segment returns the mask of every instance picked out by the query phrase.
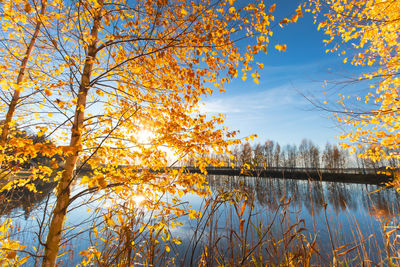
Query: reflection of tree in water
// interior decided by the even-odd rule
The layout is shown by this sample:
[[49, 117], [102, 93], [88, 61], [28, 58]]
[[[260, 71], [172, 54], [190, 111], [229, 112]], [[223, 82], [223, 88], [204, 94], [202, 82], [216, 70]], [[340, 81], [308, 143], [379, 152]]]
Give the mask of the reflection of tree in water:
[[267, 178], [214, 176], [210, 176], [209, 181], [211, 189], [215, 192], [222, 189], [229, 191], [241, 189], [246, 191], [248, 195], [252, 195], [257, 203], [262, 206], [266, 206], [273, 210], [278, 206], [279, 200], [283, 197], [292, 197], [292, 205], [299, 207], [304, 206], [311, 215], [313, 210], [316, 215], [320, 214], [325, 200], [333, 209], [336, 214], [347, 209], [353, 211], [362, 208], [369, 211], [371, 215], [375, 216], [389, 214], [394, 215], [400, 213], [399, 205], [400, 201], [400, 196], [394, 190], [389, 188], [378, 191], [368, 195], [366, 191], [371, 192], [377, 190], [380, 186], [357, 184], [349, 184], [333, 182], [309, 181], [289, 179]]
[[[396, 215], [400, 213], [400, 196], [393, 188], [387, 188], [377, 191], [380, 187], [375, 185], [349, 184], [331, 182], [309, 181], [289, 179], [271, 178], [261, 178], [233, 176], [221, 176], [216, 175], [208, 177], [209, 184], [211, 189], [214, 193], [221, 190], [228, 192], [235, 190], [242, 190], [257, 203], [262, 206], [266, 206], [272, 209], [276, 209], [278, 205], [279, 201], [282, 197], [292, 198], [292, 205], [299, 207], [303, 204], [311, 215], [313, 209], [317, 216], [321, 212], [325, 198], [329, 205], [331, 205], [336, 213], [344, 210], [347, 208], [354, 211], [358, 208], [363, 208], [368, 211], [372, 216], [385, 217]], [[34, 207], [39, 205], [55, 187], [55, 183], [37, 183], [38, 194], [31, 192], [26, 189], [18, 189], [8, 192], [4, 192], [0, 194], [0, 216], [5, 215], [9, 215], [14, 210], [19, 208], [23, 210], [25, 214], [25, 218], [28, 218]], [[374, 193], [367, 194], [366, 191]], [[326, 192], [324, 197], [324, 187]]]
[[267, 197], [270, 192], [267, 192], [266, 184], [265, 183], [266, 179], [262, 179], [258, 178], [256, 181], [255, 194], [256, 192], [256, 199], [261, 206], [267, 206]]
[[300, 193], [303, 197], [303, 202], [308, 212], [311, 214], [314, 212], [317, 215], [319, 215], [322, 209], [324, 202], [324, 198], [323, 187], [322, 182], [318, 181], [307, 181], [307, 185], [303, 187], [307, 190]]
[[0, 206], [0, 216], [7, 215], [7, 217], [11, 217], [10, 214], [15, 210], [20, 208], [24, 211], [24, 215], [25, 219], [28, 219], [31, 211], [41, 203], [50, 194], [51, 194], [57, 183], [47, 183], [41, 182], [36, 184], [37, 192], [35, 193], [25, 188], [18, 188], [8, 191], [0, 193], [0, 202], [2, 203]]
[[334, 182], [331, 182], [327, 183], [327, 199], [329, 204], [332, 205], [333, 209], [336, 214], [342, 211], [346, 210], [346, 208], [350, 208], [351, 210], [355, 210], [357, 207], [348, 188], [345, 184], [341, 183]]
[[283, 179], [275, 179], [271, 180], [272, 184], [271, 183], [271, 188], [274, 188], [275, 196], [278, 200], [286, 196], [285, 191], [285, 189], [283, 187]]
[[286, 189], [290, 196], [292, 200], [294, 205], [297, 205], [297, 209], [300, 210], [302, 205], [302, 198], [303, 192], [301, 184], [297, 181], [293, 179], [286, 179], [285, 182]]
[[365, 209], [368, 210], [369, 214], [377, 218], [386, 219], [394, 216], [398, 216], [400, 213], [400, 209], [399, 205], [400, 201], [400, 195], [397, 193], [393, 194], [394, 189], [390, 188], [381, 188], [379, 191], [379, 187], [372, 185], [366, 186], [366, 190], [371, 193], [362, 195], [362, 202]]
[[256, 191], [257, 197], [260, 201], [259, 202], [262, 206], [266, 206], [273, 210], [274, 210], [278, 207], [279, 199], [277, 199], [276, 190], [276, 184], [275, 179], [265, 179], [259, 178], [260, 184]]

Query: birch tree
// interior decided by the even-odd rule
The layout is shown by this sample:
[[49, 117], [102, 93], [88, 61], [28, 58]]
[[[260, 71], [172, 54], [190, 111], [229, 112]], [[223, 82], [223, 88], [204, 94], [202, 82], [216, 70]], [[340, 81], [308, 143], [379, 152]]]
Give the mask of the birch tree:
[[[194, 218], [197, 214], [193, 211], [184, 211], [178, 204], [180, 195], [191, 192], [201, 195], [207, 194], [204, 175], [186, 173], [182, 170], [170, 169], [170, 158], [197, 157], [195, 164], [206, 175], [206, 166], [222, 164], [206, 155], [225, 153], [229, 146], [239, 143], [234, 140], [235, 133], [220, 126], [224, 120], [222, 115], [209, 118], [199, 112], [198, 105], [202, 96], [213, 94], [213, 90], [224, 91], [227, 83], [240, 75], [244, 81], [250, 76], [255, 83], [259, 82], [259, 71], [264, 65], [255, 61], [255, 54], [266, 51], [272, 31], [274, 5], [268, 8], [263, 2], [236, 4], [231, 0], [204, 1], [196, 2], [162, 0], [158, 1], [88, 0], [84, 1], [57, 2], [52, 19], [41, 25], [41, 32], [53, 53], [47, 57], [51, 59], [43, 82], [37, 81], [43, 88], [39, 96], [35, 96], [36, 104], [40, 109], [31, 113], [42, 122], [37, 129], [40, 134], [57, 141], [57, 146], [51, 150], [62, 153], [64, 160], [62, 170], [52, 174], [57, 182], [56, 204], [53, 210], [45, 243], [42, 266], [56, 266], [68, 206], [81, 195], [71, 195], [71, 186], [77, 182], [81, 168], [89, 166], [93, 173], [82, 177], [78, 182], [87, 187], [86, 192], [113, 192], [111, 202], [122, 199], [134, 206], [132, 195], [141, 194], [145, 199], [144, 206], [156, 212], [157, 223], [151, 227], [166, 228], [165, 218], [170, 214], [180, 216], [185, 213]], [[243, 39], [251, 39], [250, 43], [243, 48], [236, 43]], [[115, 225], [114, 218], [105, 216], [107, 223]], [[171, 195], [173, 202], [162, 200], [165, 194]], [[293, 17], [302, 16], [299, 8]], [[118, 220], [118, 224], [124, 224], [125, 220]]]
[[342, 143], [343, 147], [350, 148], [353, 153], [367, 144], [366, 148], [360, 156], [377, 162], [383, 159], [390, 160], [398, 160], [400, 156], [398, 152], [399, 144], [399, 77], [400, 66], [399, 61], [400, 5], [400, 1], [387, 1], [359, 0], [347, 1], [343, 0], [325, 1], [311, 1], [315, 13], [319, 16], [320, 22], [318, 27], [327, 35], [325, 42], [327, 46], [327, 52], [339, 52], [343, 57], [343, 62], [359, 67], [360, 73], [352, 82], [365, 82], [362, 86], [363, 90], [356, 98], [361, 107], [356, 109], [346, 101], [346, 93], [340, 96], [339, 102], [342, 106], [342, 112], [335, 114], [338, 120], [348, 126], [345, 134], [339, 136], [346, 141]]

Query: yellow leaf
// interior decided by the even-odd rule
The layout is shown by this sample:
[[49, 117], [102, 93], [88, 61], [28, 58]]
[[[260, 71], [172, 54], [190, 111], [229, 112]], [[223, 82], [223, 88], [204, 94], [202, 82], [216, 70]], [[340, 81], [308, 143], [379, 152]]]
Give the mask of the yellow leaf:
[[186, 12], [185, 8], [182, 7], [180, 12], [182, 16], [186, 16], [187, 14], [187, 10]]
[[47, 96], [51, 96], [52, 95], [52, 91], [46, 88], [45, 90], [44, 88], [44, 91]]
[[6, 258], [10, 260], [15, 259], [17, 255], [16, 251], [12, 250], [11, 251], [7, 251]]
[[105, 94], [99, 89], [97, 89], [96, 92], [96, 94], [100, 95], [98, 96], [102, 96]]
[[32, 9], [32, 8], [28, 1], [26, 1], [25, 4], [24, 10], [26, 13], [30, 13]]
[[5, 90], [9, 89], [10, 86], [9, 85], [7, 81], [7, 80], [4, 79], [0, 81], [0, 85], [3, 90]]
[[276, 6], [275, 2], [274, 5], [273, 3], [269, 9], [270, 14], [271, 13], [275, 11]]
[[240, 217], [242, 217], [244, 213], [246, 206], [246, 202], [244, 202], [241, 208]]
[[286, 44], [282, 44], [284, 45], [275, 45], [275, 49], [277, 49], [279, 51], [286, 51]]
[[115, 222], [110, 218], [106, 218], [108, 219], [106, 221], [109, 226], [114, 227], [115, 226]]
[[284, 28], [283, 27], [283, 25], [286, 24], [286, 26], [289, 22], [289, 19], [285, 18], [283, 20], [279, 22], [280, 27]]

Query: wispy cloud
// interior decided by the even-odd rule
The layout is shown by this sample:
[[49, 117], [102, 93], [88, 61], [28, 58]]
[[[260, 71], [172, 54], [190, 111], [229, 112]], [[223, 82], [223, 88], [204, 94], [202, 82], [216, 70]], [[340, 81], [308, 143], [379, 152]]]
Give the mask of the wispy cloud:
[[287, 84], [282, 86], [277, 87], [266, 90], [254, 92], [243, 92], [242, 94], [228, 95], [224, 95], [207, 99], [201, 107], [201, 111], [207, 113], [240, 113], [244, 112], [246, 113], [261, 112], [270, 110], [281, 109], [289, 106], [293, 107], [300, 104], [306, 100], [301, 98], [301, 96], [291, 84]]

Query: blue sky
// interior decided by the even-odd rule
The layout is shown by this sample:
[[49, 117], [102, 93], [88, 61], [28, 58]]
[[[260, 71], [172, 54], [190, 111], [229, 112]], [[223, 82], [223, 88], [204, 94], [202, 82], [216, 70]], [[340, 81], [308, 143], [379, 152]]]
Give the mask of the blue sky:
[[[268, 139], [278, 141], [281, 145], [290, 144], [299, 144], [304, 137], [310, 139], [323, 148], [327, 141], [334, 143], [339, 142], [334, 137], [342, 133], [334, 119], [328, 119], [331, 114], [316, 110], [314, 106], [300, 94], [322, 98], [324, 89], [322, 86], [325, 80], [333, 79], [332, 73], [338, 74], [349, 68], [348, 64], [342, 64], [343, 57], [339, 57], [337, 53], [325, 53], [326, 48], [323, 43], [324, 36], [322, 32], [317, 30], [317, 25], [313, 23], [314, 19], [310, 13], [304, 13], [304, 17], [299, 19], [297, 23], [289, 25], [283, 28], [275, 27], [268, 54], [259, 56], [257, 61], [264, 63], [264, 69], [260, 71], [261, 80], [257, 86], [250, 78], [243, 82], [239, 77], [233, 82], [227, 85], [225, 93], [217, 93], [205, 99], [204, 110], [211, 114], [222, 112], [227, 115], [226, 124], [232, 130], [236, 129], [240, 130], [240, 137], [256, 134], [260, 137], [254, 141], [264, 143]], [[300, 1], [292, 0], [276, 1], [277, 7], [275, 12], [276, 22], [281, 18], [289, 16], [290, 11], [294, 11]], [[280, 52], [274, 49], [275, 44], [287, 44], [287, 52]], [[337, 101], [337, 91], [329, 99], [333, 102]]]

